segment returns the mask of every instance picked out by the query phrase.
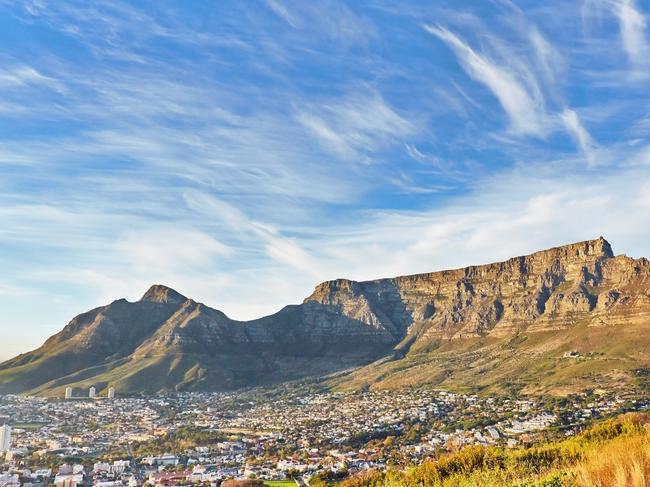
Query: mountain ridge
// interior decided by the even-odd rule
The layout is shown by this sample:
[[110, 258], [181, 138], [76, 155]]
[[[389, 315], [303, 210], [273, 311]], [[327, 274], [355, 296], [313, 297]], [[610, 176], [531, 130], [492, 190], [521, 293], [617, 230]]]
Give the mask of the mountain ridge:
[[[79, 315], [37, 349], [0, 364], [0, 393], [60, 394], [66, 384], [80, 389], [92, 384], [101, 389], [111, 385], [124, 393], [184, 390], [222, 390], [353, 370], [325, 385], [344, 388], [447, 384], [480, 389], [498, 387], [498, 376], [468, 377], [463, 368], [472, 353], [501, 374], [501, 364], [514, 360], [501, 352], [511, 341], [541, 342], [534, 351], [518, 344], [517, 349], [541, 357], [541, 363], [554, 363], [555, 355], [574, 343], [594, 341], [590, 353], [611, 348], [609, 344], [596, 344], [596, 337], [618, 330], [621, 343], [629, 343], [628, 332], [641, 329], [641, 336], [630, 352], [605, 352], [625, 377], [621, 384], [633, 387], [632, 371], [650, 366], [650, 357], [642, 351], [650, 331], [650, 265], [647, 260], [614, 255], [610, 244], [601, 237], [484, 265], [365, 281], [338, 279], [321, 282], [301, 304], [286, 306], [274, 314], [247, 321], [235, 321], [222, 312], [195, 301], [162, 284], [153, 284], [136, 303], [121, 299]], [[568, 377], [577, 389], [590, 383], [576, 361], [575, 374]], [[606, 373], [605, 361], [591, 360], [588, 373]], [[530, 389], [529, 384], [515, 380], [515, 388]], [[547, 391], [558, 387], [551, 379]]]

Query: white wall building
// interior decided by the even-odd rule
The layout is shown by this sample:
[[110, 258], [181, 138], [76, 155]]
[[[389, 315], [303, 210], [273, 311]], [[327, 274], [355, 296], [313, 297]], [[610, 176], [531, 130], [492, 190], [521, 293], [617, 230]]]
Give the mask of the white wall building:
[[0, 452], [5, 452], [9, 450], [11, 445], [11, 426], [5, 425], [0, 428]]
[[0, 485], [2, 485], [6, 487], [20, 487], [19, 477], [18, 474], [2, 473], [4, 474], [0, 474]]
[[88, 397], [92, 399], [93, 397], [94, 399], [96, 395], [96, 391], [95, 387], [90, 387], [89, 392], [89, 393]]
[[108, 399], [114, 399], [115, 397], [115, 391], [114, 387], [109, 387], [108, 392]]
[[79, 485], [83, 484], [83, 474], [79, 473], [77, 474], [58, 474], [55, 476], [54, 483], [55, 487], [76, 487]]
[[66, 387], [65, 392], [65, 399], [71, 399], [72, 397], [72, 388], [70, 387]]
[[128, 460], [116, 460], [111, 467], [111, 471], [117, 475], [120, 475], [125, 472], [127, 468], [130, 468], [130, 461]]

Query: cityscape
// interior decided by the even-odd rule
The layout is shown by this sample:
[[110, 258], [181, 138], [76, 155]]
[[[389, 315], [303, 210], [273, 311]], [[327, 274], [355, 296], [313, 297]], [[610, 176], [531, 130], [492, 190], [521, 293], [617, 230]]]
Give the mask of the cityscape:
[[101, 398], [92, 387], [85, 397], [73, 397], [66, 389], [66, 398], [46, 398], [4, 395], [0, 404], [0, 442], [4, 459], [1, 483], [8, 487], [35, 487], [40, 485], [114, 487], [165, 486], [209, 483], [216, 486], [225, 479], [248, 478], [309, 484], [311, 477], [339, 480], [366, 469], [384, 469], [391, 465], [417, 464], [427, 457], [471, 445], [519, 447], [547, 438], [574, 435], [596, 419], [626, 412], [650, 409], [650, 401], [624, 398], [601, 391], [560, 400], [509, 399], [460, 394], [439, 390], [377, 391], [338, 393], [256, 389], [233, 393], [190, 393], [152, 397], [116, 397], [113, 390]]

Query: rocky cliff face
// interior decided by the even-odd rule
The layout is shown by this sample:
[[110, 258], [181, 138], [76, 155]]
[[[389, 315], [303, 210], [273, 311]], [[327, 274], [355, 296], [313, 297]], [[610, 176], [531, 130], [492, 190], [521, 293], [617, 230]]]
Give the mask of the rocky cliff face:
[[562, 329], [583, 322], [593, 326], [623, 323], [632, 319], [650, 320], [650, 268], [647, 259], [632, 259], [625, 256], [614, 257], [609, 242], [602, 238], [547, 250], [497, 263], [361, 283], [339, 280], [322, 283], [305, 302], [336, 304], [344, 315], [356, 318], [378, 329], [385, 330], [400, 340], [399, 346], [421, 347], [434, 340], [489, 336], [501, 338], [524, 332], [536, 332]]
[[541, 335], [585, 327], [647, 326], [650, 331], [650, 264], [647, 260], [616, 256], [603, 238], [555, 248], [498, 263], [453, 270], [363, 282], [341, 279], [321, 283], [302, 304], [289, 306], [272, 315], [247, 322], [234, 321], [221, 312], [194, 301], [162, 285], [152, 286], [137, 303], [119, 300], [75, 317], [61, 332], [48, 339], [41, 348], [0, 365], [0, 392], [52, 392], [68, 385], [111, 384], [128, 391], [178, 388], [223, 389], [328, 372], [367, 363], [383, 356], [394, 359], [433, 350], [444, 344], [480, 339], [503, 341], [524, 335]]

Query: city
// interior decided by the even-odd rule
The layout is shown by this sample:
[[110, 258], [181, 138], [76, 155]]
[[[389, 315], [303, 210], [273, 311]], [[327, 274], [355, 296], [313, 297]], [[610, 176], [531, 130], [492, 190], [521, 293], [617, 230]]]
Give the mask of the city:
[[413, 464], [445, 451], [457, 451], [467, 445], [498, 445], [511, 448], [529, 444], [545, 437], [572, 436], [592, 420], [625, 411], [647, 410], [650, 401], [626, 399], [600, 391], [559, 400], [485, 398], [434, 390], [374, 391], [339, 393], [257, 389], [233, 393], [189, 393], [146, 398], [134, 397], [97, 396], [92, 388], [86, 397], [74, 397], [66, 390], [66, 398], [54, 399], [9, 395], [0, 402], [1, 443], [4, 462], [0, 482], [6, 487], [35, 487], [41, 485], [107, 487], [153, 485], [217, 485], [225, 479], [289, 480], [307, 484], [312, 477], [339, 480], [362, 470]]

